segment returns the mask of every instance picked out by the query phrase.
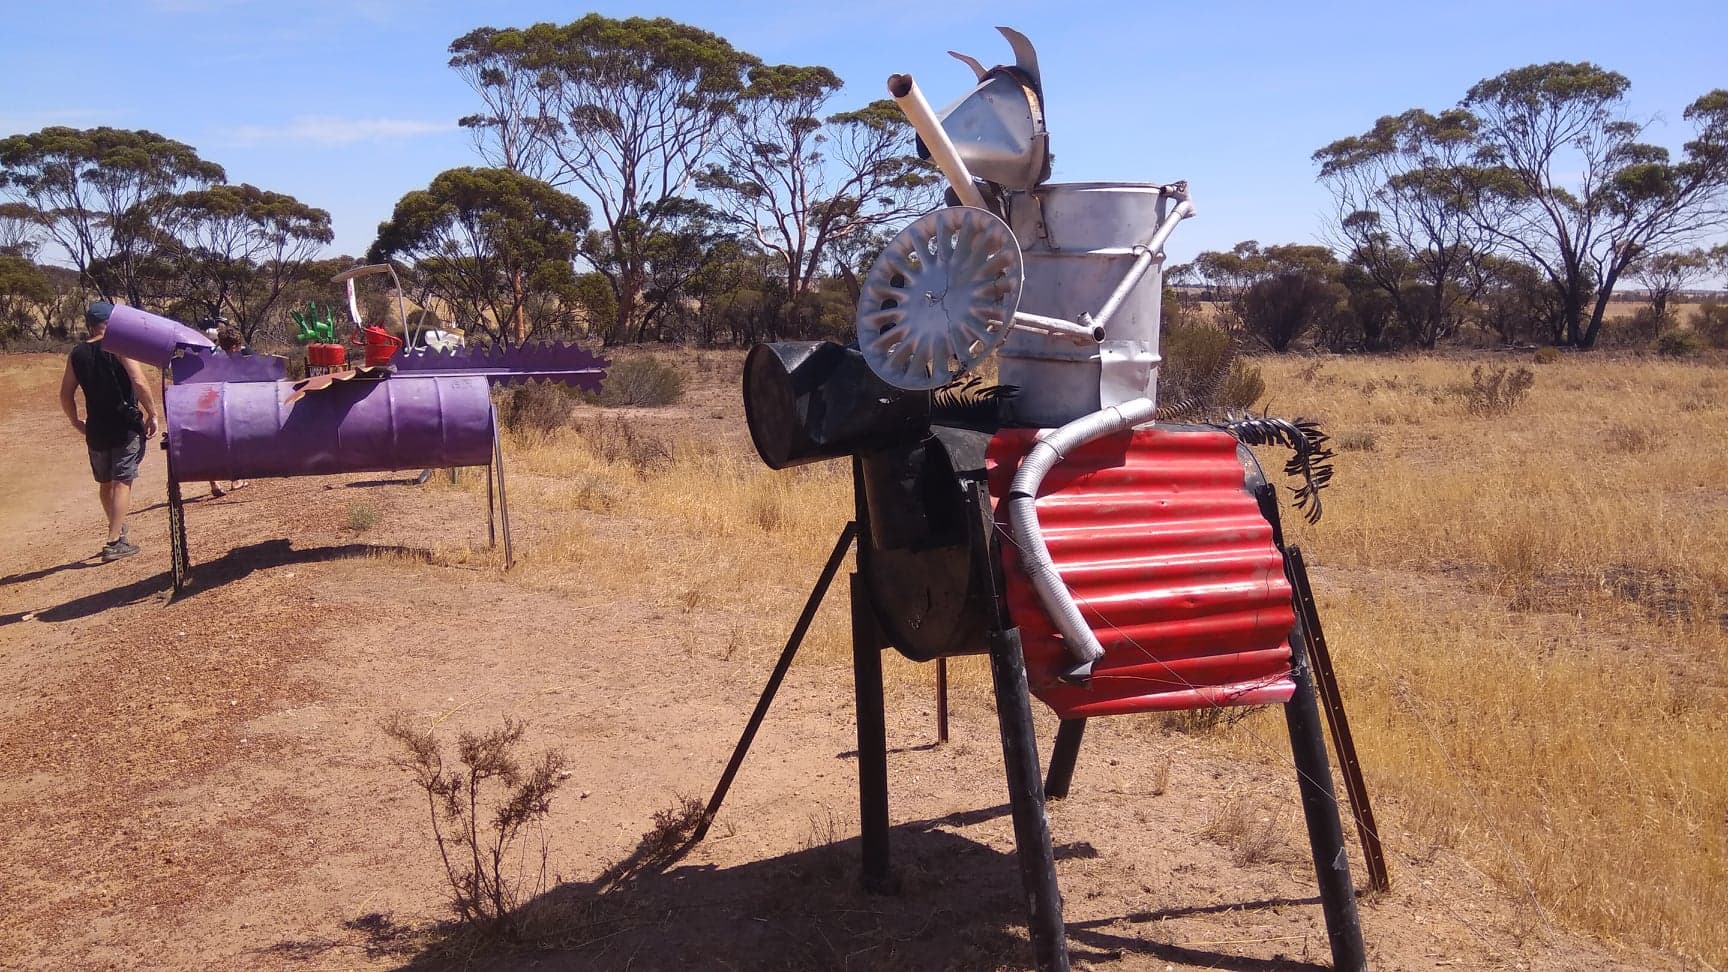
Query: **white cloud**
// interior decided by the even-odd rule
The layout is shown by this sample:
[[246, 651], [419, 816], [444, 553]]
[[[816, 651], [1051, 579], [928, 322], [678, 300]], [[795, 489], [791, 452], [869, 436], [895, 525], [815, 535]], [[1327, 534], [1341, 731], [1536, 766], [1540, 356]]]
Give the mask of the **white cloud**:
[[282, 125], [245, 125], [223, 130], [219, 134], [224, 142], [239, 145], [254, 145], [267, 142], [288, 142], [322, 145], [344, 145], [365, 142], [397, 141], [454, 130], [457, 126], [452, 122], [383, 118], [353, 119], [330, 116], [299, 116]]

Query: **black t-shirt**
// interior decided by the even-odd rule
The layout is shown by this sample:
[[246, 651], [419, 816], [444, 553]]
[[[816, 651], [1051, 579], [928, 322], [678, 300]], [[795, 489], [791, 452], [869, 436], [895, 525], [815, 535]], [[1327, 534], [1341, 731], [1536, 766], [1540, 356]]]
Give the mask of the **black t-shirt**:
[[71, 366], [85, 397], [86, 440], [89, 448], [112, 449], [125, 444], [129, 435], [137, 431], [130, 413], [137, 400], [131, 381], [119, 357], [102, 350], [101, 341], [78, 343], [70, 353]]

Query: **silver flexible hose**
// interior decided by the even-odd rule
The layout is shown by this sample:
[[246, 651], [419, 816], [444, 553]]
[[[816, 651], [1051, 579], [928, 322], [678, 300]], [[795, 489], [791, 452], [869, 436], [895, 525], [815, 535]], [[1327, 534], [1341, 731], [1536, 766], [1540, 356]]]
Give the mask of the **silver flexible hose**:
[[1084, 679], [1104, 652], [1054, 565], [1037, 519], [1036, 498], [1044, 477], [1065, 454], [1103, 436], [1131, 429], [1154, 418], [1156, 407], [1152, 398], [1142, 398], [1107, 407], [1077, 419], [1047, 434], [1032, 446], [1018, 467], [1008, 492], [1008, 517], [1012, 536], [1019, 549], [1021, 562], [1043, 606], [1077, 664], [1071, 676]]

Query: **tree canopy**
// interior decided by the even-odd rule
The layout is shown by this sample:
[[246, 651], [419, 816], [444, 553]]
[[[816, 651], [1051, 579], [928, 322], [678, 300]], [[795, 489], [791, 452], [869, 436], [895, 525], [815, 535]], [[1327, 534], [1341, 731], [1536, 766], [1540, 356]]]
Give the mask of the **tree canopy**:
[[569, 322], [576, 280], [572, 263], [590, 218], [587, 205], [539, 180], [506, 169], [463, 167], [439, 173], [426, 189], [412, 191], [398, 201], [390, 219], [382, 223], [367, 259], [376, 262], [397, 258], [411, 261], [411, 274], [424, 292], [445, 302], [466, 327], [484, 332], [494, 341], [510, 345], [517, 339], [512, 324], [522, 314], [526, 336]]

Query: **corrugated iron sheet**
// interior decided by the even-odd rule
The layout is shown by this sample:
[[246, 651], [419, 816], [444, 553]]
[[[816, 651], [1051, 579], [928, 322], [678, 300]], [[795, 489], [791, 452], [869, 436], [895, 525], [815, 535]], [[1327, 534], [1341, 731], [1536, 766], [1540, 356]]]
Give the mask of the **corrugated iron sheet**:
[[1294, 621], [1291, 593], [1271, 528], [1247, 487], [1235, 439], [1224, 432], [1186, 427], [1157, 427], [1100, 439], [1060, 461], [1044, 481], [1036, 507], [1053, 560], [1107, 654], [1097, 664], [1089, 687], [1065, 685], [1056, 676], [1072, 663], [1020, 565], [1006, 521], [1004, 497], [1017, 465], [1035, 440], [1037, 430], [1004, 430], [991, 441], [987, 465], [1004, 554], [1009, 614], [1021, 630], [1031, 691], [1065, 718], [1288, 701], [1292, 691], [1289, 637]]

